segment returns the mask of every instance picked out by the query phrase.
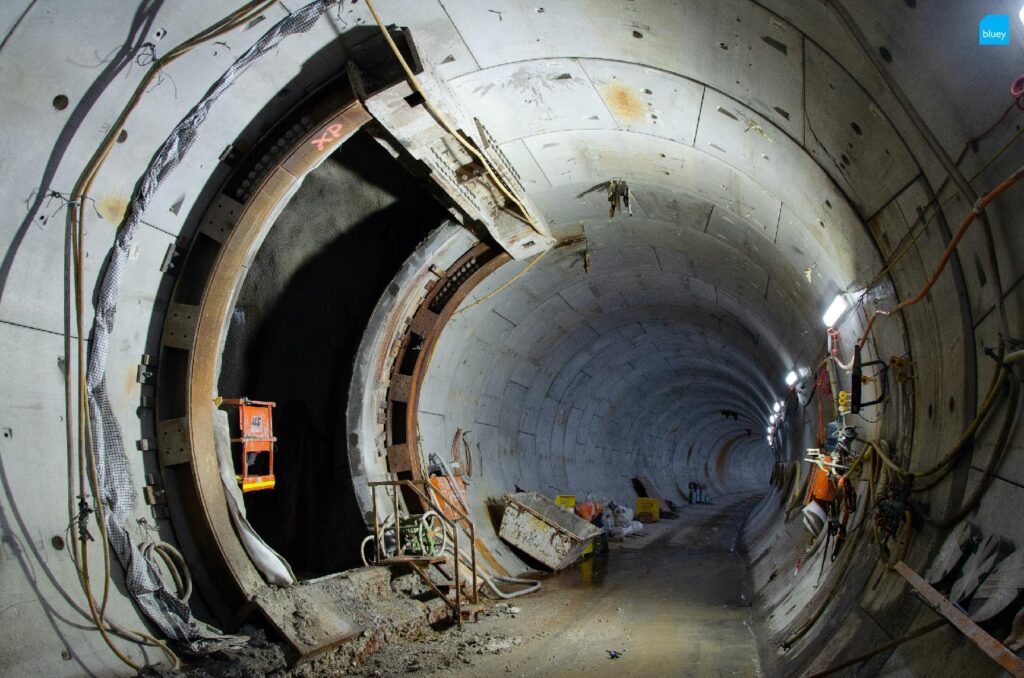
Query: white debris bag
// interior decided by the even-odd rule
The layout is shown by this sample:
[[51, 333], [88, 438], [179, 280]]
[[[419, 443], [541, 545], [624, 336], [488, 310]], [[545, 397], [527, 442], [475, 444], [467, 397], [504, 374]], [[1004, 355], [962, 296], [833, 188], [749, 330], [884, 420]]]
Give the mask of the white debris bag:
[[247, 520], [243, 497], [237, 481], [231, 454], [230, 430], [227, 412], [214, 408], [214, 432], [215, 446], [221, 478], [224, 486], [228, 508], [237, 533], [247, 553], [268, 583], [284, 587], [293, 585], [297, 580], [288, 562], [268, 545], [258, 534]]

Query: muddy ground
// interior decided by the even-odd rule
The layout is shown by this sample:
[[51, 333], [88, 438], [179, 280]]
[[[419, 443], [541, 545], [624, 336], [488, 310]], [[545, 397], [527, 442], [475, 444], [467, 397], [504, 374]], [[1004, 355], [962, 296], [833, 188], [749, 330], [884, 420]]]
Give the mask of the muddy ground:
[[735, 548], [740, 524], [757, 497], [736, 494], [718, 499], [714, 505], [685, 506], [677, 519], [647, 526], [640, 534], [613, 544], [609, 554], [588, 557], [557, 575], [540, 575], [544, 585], [539, 592], [509, 601], [495, 601], [477, 623], [441, 629], [426, 624], [430, 609], [407, 596], [420, 591], [410, 576], [388, 582], [384, 573], [366, 573], [364, 584], [385, 594], [384, 611], [365, 596], [353, 596], [352, 617], [370, 630], [336, 650], [289, 669], [285, 649], [252, 628], [253, 641], [240, 652], [221, 653], [189, 666], [181, 675], [210, 677], [273, 676], [305, 677], [343, 675], [375, 676], [592, 675], [760, 676], [755, 640], [750, 628], [750, 599], [743, 560]]

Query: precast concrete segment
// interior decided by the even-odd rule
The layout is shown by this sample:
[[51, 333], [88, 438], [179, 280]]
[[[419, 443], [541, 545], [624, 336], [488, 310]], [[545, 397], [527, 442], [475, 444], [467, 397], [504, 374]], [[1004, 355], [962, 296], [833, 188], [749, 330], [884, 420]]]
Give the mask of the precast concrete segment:
[[[646, 348], [627, 342], [665, 324], [647, 371], [620, 365], [605, 376], [617, 399], [589, 398], [597, 383], [562, 359], [565, 345], [585, 339], [587, 327], [520, 330], [554, 356], [546, 365], [500, 350], [518, 319], [497, 317], [462, 327], [499, 368], [477, 358], [463, 388], [436, 387], [468, 415], [526, 398], [529, 407], [474, 426], [486, 456], [477, 492], [497, 496], [519, 477], [629, 491], [627, 473], [671, 460], [678, 475], [698, 472], [733, 423], [714, 416], [740, 400], [735, 373], [750, 378], [758, 397], [736, 411], [765, 415], [787, 366], [812, 361], [821, 349], [820, 314], [835, 293], [878, 269], [876, 251], [892, 253], [945, 176], [873, 69], [824, 5], [773, 1], [706, 3], [497, 3], [378, 0], [385, 21], [408, 26], [436, 79], [464, 92], [458, 104], [494, 130], [535, 203], [568, 232], [586, 221], [595, 250], [601, 249], [606, 203], [601, 192], [583, 193], [619, 174], [635, 187], [635, 221], [618, 220], [604, 230], [627, 235], [590, 259], [596, 274], [610, 265], [637, 269], [693, 261], [689, 285], [713, 289], [726, 305], [689, 352], [667, 342], [667, 334], [688, 332], [687, 325], [666, 322], [670, 305], [661, 299], [656, 323], [622, 315], [624, 305], [667, 285], [631, 277], [593, 306], [592, 316], [619, 315], [600, 329], [622, 328], [623, 343], [608, 342], [609, 353]], [[0, 193], [19, 213], [1, 229], [0, 320], [14, 371], [2, 386], [0, 457], [9, 491], [3, 497], [5, 560], [0, 608], [18, 632], [1, 645], [9, 670], [54, 675], [114, 671], [97, 639], [74, 626], [74, 608], [52, 604], [77, 590], [72, 568], [48, 566], [47, 543], [68, 524], [64, 506], [34, 501], [64, 469], [61, 379], [69, 358], [63, 355], [62, 199], [144, 70], [135, 66], [234, 9], [225, 3], [61, 5], [14, 0], [1, 9], [0, 79], [6, 92], [1, 155], [18, 159], [18, 172], [7, 172]], [[205, 214], [211, 191], [230, 171], [230, 144], [252, 145], [269, 122], [307, 95], [305, 87], [344, 67], [348, 47], [366, 38], [369, 16], [363, 3], [344, 3], [298, 45], [287, 45], [230, 94], [169, 184], [155, 195], [132, 253], [110, 359], [112, 406], [129, 440], [156, 439], [136, 412], [149, 386], [136, 381], [141, 355], [155, 352], [167, 301], [167, 277], [158, 270], [165, 254]], [[976, 9], [971, 3], [903, 3], [853, 7], [856, 18], [944, 146], [954, 153], [1005, 109], [1007, 84], [1019, 75], [1021, 41], [999, 48], [978, 48]], [[969, 236], [960, 247], [964, 275], [879, 332], [879, 357], [910, 355], [915, 373], [884, 423], [923, 466], [959, 435], [973, 390], [964, 370], [965, 332], [976, 331], [980, 379], [988, 359], [979, 351], [998, 336], [990, 318], [992, 282], [974, 262], [981, 241]], [[85, 272], [87, 301], [127, 198], [156, 148], [212, 81], [267, 28], [296, 7], [277, 4], [253, 23], [169, 66], [135, 111], [91, 195], [98, 214], [86, 232]], [[899, 592], [881, 585], [846, 626], [863, 630], [834, 636], [845, 647], [874, 643], [900, 603]], [[1001, 509], [1020, 504], [1019, 455], [1012, 453], [976, 517], [985, 529], [1019, 532]], [[713, 387], [714, 370], [684, 368], [701, 357], [750, 352], [731, 317], [752, 317], [764, 356], [717, 374], [734, 379], [700, 399], [687, 391]], [[944, 243], [933, 225], [893, 270], [891, 293], [914, 292]], [[1004, 278], [1019, 281], [1022, 259], [1013, 226], [1024, 205], [1016, 194], [992, 209]], [[965, 156], [964, 171], [975, 172], [1015, 133], [1011, 124], [1000, 127]], [[729, 244], [738, 257], [695, 240], [680, 248], [663, 246], [677, 231], [647, 222], [678, 223]], [[451, 429], [443, 399], [420, 416], [442, 450], [449, 447]], [[977, 473], [968, 470], [930, 497], [937, 508], [954, 505]], [[893, 669], [921, 666], [934, 653], [926, 642], [899, 650]], [[159, 468], [152, 454], [131, 456], [133, 478], [141, 487]], [[504, 290], [515, 298], [498, 312], [528, 313], [519, 296], [555, 289], [546, 282], [538, 287]], [[570, 398], [563, 404], [540, 389], [519, 389], [555, 375]], [[619, 479], [604, 472], [623, 458], [613, 448], [644, 446]], [[975, 186], [992, 186], [1006, 171], [1009, 152], [983, 171]], [[542, 419], [553, 424], [546, 443], [521, 430]], [[1020, 326], [1020, 285], [1007, 293], [1013, 326]], [[795, 412], [794, 440], [816, 424], [802, 412]], [[565, 453], [517, 457], [515, 448], [549, 451], [555, 440]], [[943, 210], [956, 220], [970, 207], [954, 197]], [[789, 568], [786, 546], [775, 546], [775, 566]], [[926, 562], [930, 542], [922, 537], [912, 555]], [[115, 608], [119, 620], [137, 622], [129, 605]], [[953, 301], [966, 294], [973, 323]], [[616, 254], [609, 251], [644, 240], [647, 247]], [[593, 375], [602, 360], [597, 350], [584, 368]], [[183, 518], [173, 528], [186, 536], [193, 527]], [[664, 433], [673, 443], [645, 437], [647, 430]], [[703, 306], [682, 315], [709, 319]], [[139, 507], [137, 516], [155, 522], [149, 507]], [[170, 523], [160, 520], [164, 538], [173, 538]]]

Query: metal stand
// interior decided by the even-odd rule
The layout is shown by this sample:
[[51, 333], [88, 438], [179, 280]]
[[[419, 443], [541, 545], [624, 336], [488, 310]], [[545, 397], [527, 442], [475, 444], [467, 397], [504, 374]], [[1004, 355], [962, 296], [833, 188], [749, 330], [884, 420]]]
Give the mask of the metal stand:
[[[368, 482], [372, 495], [374, 547], [373, 560], [374, 565], [393, 565], [398, 564], [410, 566], [429, 587], [442, 599], [451, 610], [454, 621], [461, 627], [466, 616], [471, 616], [474, 620], [483, 607], [479, 604], [474, 525], [467, 515], [455, 504], [425, 481], [395, 480]], [[428, 506], [432, 509], [453, 535], [453, 560], [445, 554], [440, 555], [406, 554], [404, 550], [399, 502], [399, 490], [404, 487], [412, 491]], [[378, 487], [391, 488], [394, 511], [395, 549], [393, 554], [386, 554], [382, 547], [384, 532], [380, 523], [377, 508], [377, 491]], [[458, 523], [462, 523], [468, 529], [470, 541], [471, 603], [464, 603], [462, 593], [462, 579], [460, 575], [460, 528]], [[444, 579], [438, 583], [428, 575], [432, 566]], [[442, 567], [446, 564], [450, 565], [453, 574], [450, 579]], [[454, 520], [447, 518], [448, 512], [457, 516]], [[431, 496], [447, 507], [446, 512]], [[441, 587], [450, 588], [448, 593], [442, 591]], [[427, 488], [427, 492], [421, 491], [420, 487]], [[454, 595], [449, 591], [454, 588]]]

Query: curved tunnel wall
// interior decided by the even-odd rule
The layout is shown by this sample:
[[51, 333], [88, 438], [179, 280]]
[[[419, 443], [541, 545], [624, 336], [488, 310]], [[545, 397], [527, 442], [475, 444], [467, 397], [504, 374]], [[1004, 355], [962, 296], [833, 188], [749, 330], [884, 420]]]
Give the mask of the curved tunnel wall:
[[[890, 257], [945, 176], [879, 77], [825, 6], [735, 2], [675, 7], [653, 1], [626, 15], [615, 2], [547, 7], [511, 4], [498, 17], [473, 2], [380, 3], [385, 18], [410, 27], [437, 83], [447, 83], [458, 105], [483, 118], [520, 172], [534, 201], [564, 236], [587, 235], [595, 278], [612, 269], [639, 270], [610, 288], [633, 290], [615, 307], [624, 328], [619, 349], [689, 359], [703, 340], [688, 319], [712, 310], [757, 389], [749, 411], [763, 417], [788, 367], [813, 359], [822, 349], [819, 315], [836, 290], [875, 273], [878, 253]], [[0, 77], [10, 95], [3, 105], [9, 130], [0, 149], [21, 164], [0, 189], [10, 205], [28, 204], [21, 219], [4, 226], [5, 253], [0, 274], [0, 337], [6, 353], [2, 445], [3, 609], [13, 631], [3, 645], [12, 667], [56, 675], [119, 670], [95, 634], [65, 620], [80, 618], [75, 571], [51, 538], [63, 534], [69, 517], [63, 502], [49, 500], [54, 478], [64, 477], [64, 373], [74, 363], [63, 347], [64, 286], [59, 275], [66, 240], [60, 202], [143, 73], [129, 66], [145, 41], [159, 53], [227, 12], [218, 2], [175, 9], [156, 5], [60, 8], [15, 1], [4, 6]], [[284, 42], [273, 58], [254, 65], [212, 112], [195, 145], [148, 210], [130, 259], [109, 362], [112, 406], [128, 441], [154, 438], [151, 420], [139, 404], [151, 391], [137, 380], [140, 355], [155, 352], [170, 282], [159, 269], [169, 246], [191, 232], [214, 187], [230, 170], [229, 143], [243, 148], [282, 112], [345, 62], [346, 47], [372, 34], [362, 3], [329, 12], [304, 39]], [[877, 329], [877, 355], [910, 355], [916, 374], [880, 425], [903, 455], [923, 466], [940, 455], [970, 419], [992, 366], [981, 350], [997, 341], [998, 327], [982, 238], [973, 230], [961, 245], [957, 259], [926, 301]], [[950, 155], [999, 115], [1022, 52], [1020, 39], [1001, 52], [977, 50], [970, 2], [933, 7], [866, 3], [854, 13]], [[476, 335], [501, 330], [493, 310], [526, 316], [535, 304], [559, 305], [560, 280], [585, 279], [578, 251], [558, 249], [501, 294], [463, 313], [452, 325], [474, 333], [465, 352], [482, 373], [460, 386], [456, 332], [446, 332], [431, 392], [500, 397], [517, 382], [539, 407], [514, 413], [470, 402], [423, 409], [456, 425], [482, 418], [511, 444], [523, 426], [556, 429], [557, 417], [542, 418], [546, 380], [585, 374], [561, 359], [581, 313], [561, 307], [565, 328], [527, 321], [507, 354], [486, 351]], [[701, 384], [701, 370], [647, 372], [619, 365], [620, 403], [601, 402], [580, 383], [563, 432], [548, 439], [571, 453], [610, 442], [653, 450], [630, 463], [663, 478], [658, 460], [671, 459], [683, 480], [701, 471], [732, 426], [684, 405], [650, 417], [643, 376], [659, 386], [649, 391], [684, 404], [689, 396], [679, 384]], [[86, 237], [85, 281], [88, 301], [127, 200], [153, 152], [211, 82], [288, 9], [277, 4], [255, 23], [168, 66], [127, 122], [127, 133], [97, 179]], [[898, 636], [917, 614], [901, 601], [901, 586], [865, 562], [875, 586], [865, 594], [859, 578], [839, 604], [856, 612], [844, 628], [843, 646], [866, 648], [879, 631]], [[905, 297], [917, 290], [945, 245], [943, 235], [970, 207], [955, 197], [894, 269], [882, 292]], [[1020, 334], [1019, 192], [991, 208], [1012, 333]], [[1022, 542], [1021, 526], [1000, 519], [1004, 507], [1020, 505], [1020, 445], [1016, 443], [974, 518], [983, 528]], [[495, 493], [523, 476], [605, 484], [579, 456], [568, 466], [550, 457], [534, 469], [501, 455]], [[983, 191], [1015, 168], [1011, 152], [982, 168], [1014, 131], [1012, 120], [967, 155], [964, 164]], [[617, 175], [635, 186], [637, 215], [605, 225], [603, 197], [586, 189]], [[980, 474], [966, 465], [931, 493], [932, 507], [956, 506]], [[714, 204], [714, 226], [686, 247], [657, 245], [676, 226], [699, 230], [698, 213]], [[716, 365], [706, 378], [725, 404], [751, 389], [750, 381], [728, 386], [731, 371]], [[739, 470], [763, 479], [758, 436], [730, 454]], [[918, 536], [908, 561], [921, 570], [942, 533], [929, 527]], [[159, 470], [152, 455], [141, 451], [130, 463], [137, 488]], [[757, 262], [770, 278], [766, 303], [747, 302], [756, 291], [746, 262]], [[679, 293], [681, 277], [715, 281], [723, 294]], [[173, 542], [172, 525], [141, 503], [135, 513]], [[120, 620], [143, 623], [127, 600], [115, 597], [111, 610]], [[814, 422], [806, 411], [794, 411], [794, 446]], [[522, 264], [509, 264], [466, 303], [492, 290]], [[692, 266], [660, 258], [678, 249], [699, 253]], [[746, 485], [746, 473], [731, 467], [722, 488]], [[953, 637], [947, 644], [965, 667], [973, 655]], [[437, 426], [432, 441], [447, 450], [452, 430]], [[982, 466], [993, 434], [984, 432], [974, 467]], [[896, 657], [927, 669], [927, 651]], [[936, 43], [958, 48], [958, 70]], [[634, 298], [638, 289], [660, 299], [649, 308]], [[711, 245], [716, 232], [738, 256]], [[667, 442], [676, 425], [693, 437]], [[769, 546], [784, 563], [787, 545]], [[499, 97], [494, 84], [516, 83]], [[602, 247], [605, 226], [617, 239]], [[773, 214], [777, 233], [766, 247]], [[640, 234], [646, 219], [661, 224]], [[807, 267], [815, 283], [802, 286]], [[857, 318], [843, 332], [856, 334]]]

